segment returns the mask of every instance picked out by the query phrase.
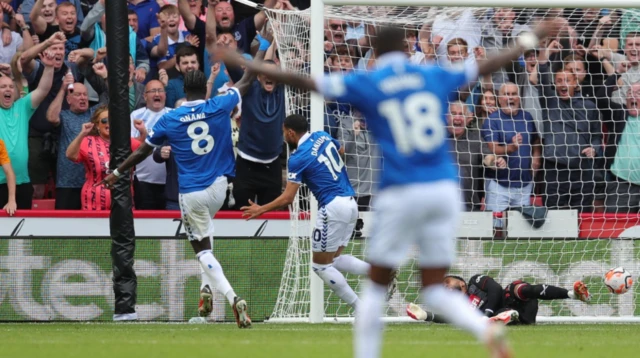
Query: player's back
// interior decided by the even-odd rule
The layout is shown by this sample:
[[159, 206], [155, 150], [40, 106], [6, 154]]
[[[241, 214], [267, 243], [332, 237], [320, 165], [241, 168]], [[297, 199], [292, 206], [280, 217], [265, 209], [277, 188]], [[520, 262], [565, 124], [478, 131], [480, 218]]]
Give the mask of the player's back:
[[325, 96], [353, 104], [364, 116], [370, 129], [381, 148], [384, 159], [384, 164], [380, 188], [396, 185], [437, 181], [445, 179], [455, 180], [456, 172], [447, 147], [446, 115], [450, 93], [474, 76], [473, 69], [461, 70], [445, 69], [434, 66], [419, 66], [410, 64], [403, 54], [394, 53], [385, 55], [379, 59], [377, 69], [367, 72], [354, 73], [345, 77], [331, 76], [322, 83], [321, 89]]
[[153, 129], [149, 138], [153, 139], [157, 131], [168, 140], [178, 168], [178, 177], [180, 193], [187, 193], [206, 189], [220, 176], [234, 176], [235, 170], [235, 161], [231, 136], [230, 112], [239, 101], [239, 93], [235, 89], [226, 93], [212, 98], [206, 101], [201, 100], [188, 102], [163, 116]]
[[297, 183], [305, 183], [309, 188], [317, 199], [321, 207], [326, 205], [338, 196], [354, 196], [355, 194], [348, 177], [344, 163], [341, 158], [339, 152], [339, 148], [340, 144], [327, 133], [322, 131], [317, 131], [304, 136], [296, 151], [291, 154], [289, 161], [288, 180]]

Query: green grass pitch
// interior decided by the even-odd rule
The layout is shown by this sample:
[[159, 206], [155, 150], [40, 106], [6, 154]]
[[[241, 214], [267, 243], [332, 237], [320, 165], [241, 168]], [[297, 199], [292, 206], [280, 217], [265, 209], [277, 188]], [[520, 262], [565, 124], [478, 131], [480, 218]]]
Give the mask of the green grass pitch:
[[[352, 339], [351, 324], [324, 324], [320, 325], [300, 324], [255, 324], [251, 330], [239, 330], [234, 324], [213, 324], [199, 325], [177, 324], [152, 324], [74, 323], [48, 324], [0, 324], [0, 357], [90, 358], [161, 357], [269, 357], [277, 358], [294, 357], [324, 358], [352, 356]], [[640, 325], [604, 325], [544, 325], [525, 327], [509, 327], [509, 334], [517, 357], [548, 358], [635, 357], [640, 347]], [[401, 358], [418, 357], [488, 357], [486, 351], [467, 334], [445, 325], [416, 324], [388, 324], [384, 341], [384, 356]]]

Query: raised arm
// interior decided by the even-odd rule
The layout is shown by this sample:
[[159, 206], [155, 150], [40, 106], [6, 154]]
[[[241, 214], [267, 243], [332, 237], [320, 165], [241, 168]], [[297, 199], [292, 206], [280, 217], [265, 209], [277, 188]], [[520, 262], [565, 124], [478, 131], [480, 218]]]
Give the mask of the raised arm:
[[207, 81], [207, 92], [205, 98], [208, 99], [212, 97], [212, 92], [214, 91], [213, 86], [216, 79], [220, 71], [220, 63], [216, 63], [211, 67], [211, 71], [209, 79]]
[[[192, 30], [195, 26], [197, 18], [191, 11], [187, 0], [178, 0], [178, 8], [181, 16], [184, 22], [184, 24], [187, 29]], [[207, 17], [207, 26], [209, 23], [209, 13], [212, 13], [214, 1], [208, 1], [209, 6]]]
[[65, 95], [67, 91], [68, 85], [74, 83], [73, 75], [69, 74], [64, 76], [63, 84], [59, 91], [54, 100], [49, 107], [46, 114], [47, 120], [55, 126], [58, 126], [60, 123], [60, 115]]
[[[212, 1], [209, 1], [208, 9], [206, 17], [206, 25], [205, 29], [206, 39], [206, 50], [212, 55], [214, 54], [216, 47], [217, 39], [217, 35], [215, 13], [214, 7], [216, 2]], [[187, 4], [187, 9], [190, 13], [190, 11]], [[186, 2], [186, 0], [179, 0], [182, 1]], [[185, 22], [186, 25], [186, 19]]]
[[37, 45], [30, 48], [23, 52], [20, 58], [20, 62], [24, 73], [29, 74], [34, 70], [35, 66], [35, 61], [40, 55], [44, 51], [51, 46], [58, 44], [64, 44], [66, 40], [65, 34], [61, 32], [57, 32], [48, 39], [42, 42]]
[[74, 162], [78, 162], [79, 160], [80, 149], [82, 141], [92, 131], [94, 127], [94, 123], [88, 122], [90, 123], [84, 123], [80, 132], [78, 135], [68, 146], [65, 154], [68, 159]]
[[[254, 24], [257, 31], [261, 31], [267, 20], [268, 19], [264, 9], [263, 11], [258, 12], [254, 17]], [[264, 3], [264, 8], [268, 8], [269, 9], [274, 8], [278, 0], [266, 0]]]
[[34, 30], [35, 34], [41, 35], [45, 32], [48, 25], [46, 21], [41, 15], [42, 9], [44, 4], [44, 0], [37, 0], [34, 5], [31, 11], [30, 16], [30, 20]]
[[104, 0], [100, 0], [95, 4], [84, 19], [80, 27], [82, 40], [89, 42], [93, 40], [95, 36], [95, 24], [99, 22], [105, 12], [105, 7]]
[[[262, 61], [264, 58], [267, 50], [270, 48], [273, 37], [269, 32], [263, 29], [262, 34], [257, 34], [256, 37], [259, 43], [259, 49], [256, 55], [255, 59], [258, 61]], [[256, 73], [247, 69], [244, 73], [242, 77], [234, 86], [239, 90], [241, 95], [244, 95], [248, 90], [256, 77]]]
[[52, 86], [54, 70], [54, 66], [55, 58], [53, 54], [47, 51], [41, 55], [41, 62], [45, 67], [44, 71], [36, 89], [31, 93], [31, 105], [34, 109], [38, 107], [50, 92]]
[[168, 28], [167, 18], [166, 14], [162, 13], [157, 14], [158, 21], [160, 24], [161, 29], [160, 34], [158, 45], [154, 46], [151, 51], [151, 56], [158, 58], [161, 58], [167, 55], [169, 45], [168, 44], [168, 37], [167, 26]]

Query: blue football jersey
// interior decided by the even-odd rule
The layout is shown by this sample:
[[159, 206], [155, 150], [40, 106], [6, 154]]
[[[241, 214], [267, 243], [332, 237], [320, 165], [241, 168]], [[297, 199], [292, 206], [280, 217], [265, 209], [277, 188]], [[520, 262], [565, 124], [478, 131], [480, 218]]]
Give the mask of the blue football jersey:
[[205, 101], [201, 100], [186, 102], [180, 107], [162, 116], [147, 135], [146, 143], [156, 147], [164, 146], [165, 140], [170, 144], [178, 170], [179, 192], [183, 194], [206, 189], [220, 176], [235, 176], [235, 160], [231, 136], [231, 124], [230, 115], [235, 106], [242, 101], [237, 88], [231, 88], [230, 90]]
[[448, 101], [450, 93], [477, 76], [477, 64], [468, 64], [460, 69], [413, 65], [409, 63], [406, 55], [399, 53], [388, 53], [378, 59], [378, 68], [368, 72], [353, 72], [347, 75], [333, 74], [321, 78], [316, 81], [318, 90], [327, 98], [351, 104], [363, 114], [367, 122], [367, 126], [380, 146], [384, 160], [380, 188], [398, 185], [446, 180], [456, 180], [457, 174], [447, 146], [446, 114], [448, 110]]
[[318, 201], [320, 207], [325, 206], [338, 196], [356, 196], [350, 183], [344, 163], [338, 152], [340, 144], [327, 133], [322, 131], [318, 131], [306, 135], [302, 138], [296, 151], [291, 154], [288, 163], [288, 181], [300, 184], [306, 184]]

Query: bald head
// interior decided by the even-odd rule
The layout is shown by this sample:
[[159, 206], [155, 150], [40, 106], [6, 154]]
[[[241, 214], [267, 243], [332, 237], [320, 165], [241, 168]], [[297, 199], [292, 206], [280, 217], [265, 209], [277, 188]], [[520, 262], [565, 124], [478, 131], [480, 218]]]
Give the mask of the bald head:
[[165, 107], [166, 99], [166, 94], [164, 85], [160, 81], [156, 80], [150, 80], [145, 87], [144, 97], [147, 108], [155, 112], [159, 112]]
[[82, 113], [88, 110], [89, 106], [88, 91], [86, 86], [82, 83], [74, 83], [73, 91], [70, 91], [67, 96], [67, 100], [69, 104], [71, 111], [75, 113]]
[[502, 112], [508, 115], [516, 115], [520, 108], [520, 102], [519, 91], [518, 86], [514, 83], [510, 82], [506, 82], [500, 87], [498, 100], [500, 108]]

